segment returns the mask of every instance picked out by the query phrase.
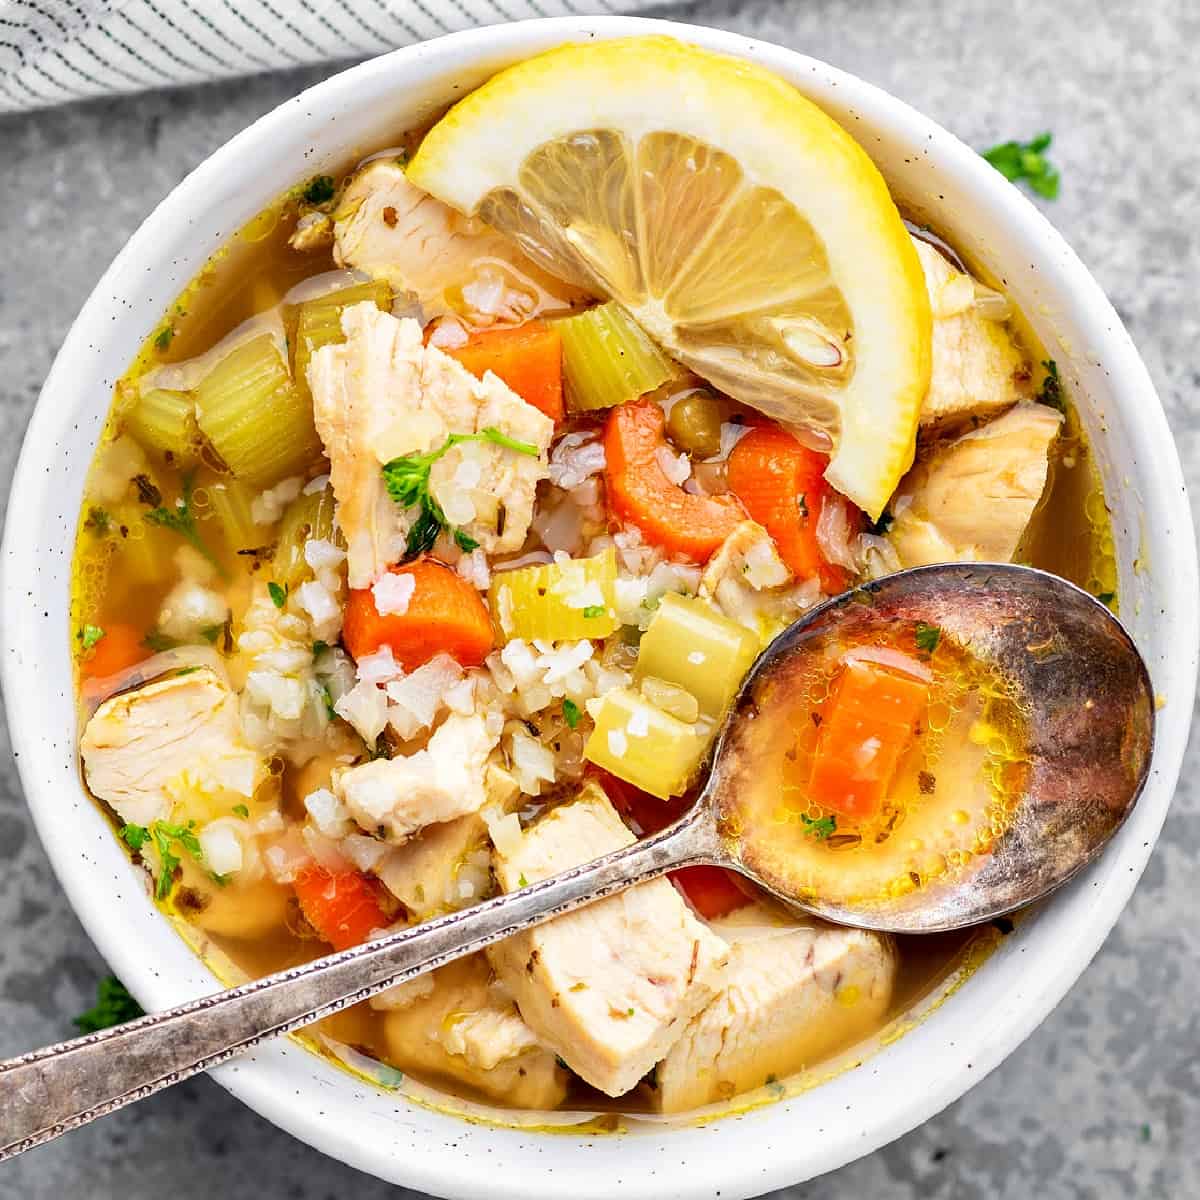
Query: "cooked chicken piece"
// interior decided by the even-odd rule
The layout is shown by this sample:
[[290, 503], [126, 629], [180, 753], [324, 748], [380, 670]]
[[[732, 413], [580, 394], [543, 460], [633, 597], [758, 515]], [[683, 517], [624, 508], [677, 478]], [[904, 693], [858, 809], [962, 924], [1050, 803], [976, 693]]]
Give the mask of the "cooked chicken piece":
[[975, 306], [975, 284], [971, 277], [960, 272], [933, 246], [919, 238], [913, 238], [925, 274], [933, 315], [932, 370], [930, 386], [922, 407], [920, 422], [922, 429], [944, 428], [990, 418], [1028, 396], [1029, 367], [1003, 321], [986, 318]]
[[299, 219], [289, 240], [289, 246], [298, 251], [305, 252], [321, 249], [331, 245], [334, 239], [333, 222], [329, 215], [322, 212], [313, 211], [306, 214]]
[[343, 313], [344, 343], [322, 347], [313, 356], [308, 371], [317, 429], [330, 460], [338, 522], [348, 543], [349, 584], [353, 588], [367, 587], [403, 555], [407, 531], [419, 513], [415, 507], [403, 510], [388, 496], [381, 468], [390, 459], [442, 449], [450, 434], [472, 434], [491, 427], [511, 438], [537, 447], [534, 456], [487, 441], [462, 443], [449, 449], [431, 468], [430, 489], [449, 521], [476, 540], [487, 554], [514, 552], [522, 546], [531, 521], [536, 485], [548, 472], [546, 453], [553, 431], [553, 421], [525, 402], [490, 372], [480, 381], [436, 347], [424, 347], [420, 325], [410, 317], [401, 321], [365, 302]]
[[[375, 870], [378, 877], [403, 904], [411, 919], [420, 921], [476, 903], [485, 896], [490, 877], [490, 855], [488, 847], [488, 827], [483, 815], [471, 813], [462, 817], [426, 828], [405, 844], [390, 852]], [[521, 795], [510, 772], [490, 763], [484, 773], [484, 810], [491, 819], [510, 811]]]
[[382, 1021], [388, 1060], [403, 1070], [454, 1081], [516, 1108], [553, 1109], [564, 1099], [569, 1078], [549, 1050], [542, 1048], [505, 995], [491, 984], [490, 968], [482, 955], [474, 955], [436, 970], [431, 977], [433, 985], [406, 996], [404, 1006], [387, 1012]]
[[927, 461], [918, 464], [902, 483], [890, 506], [895, 518], [888, 536], [904, 567], [951, 561], [1010, 561], [1046, 486], [1050, 448], [1064, 419], [1059, 412], [1041, 405], [1020, 405], [995, 420], [935, 450]]
[[516, 325], [540, 312], [562, 310], [586, 298], [584, 293], [542, 271], [509, 240], [478, 220], [467, 218], [409, 183], [401, 166], [393, 160], [377, 160], [364, 166], [349, 183], [334, 215], [334, 261], [387, 281], [397, 293], [415, 295], [426, 320], [455, 313], [476, 324], [489, 325], [497, 320]]
[[489, 722], [481, 715], [463, 716], [452, 713], [431, 737], [426, 747], [409, 755], [373, 761], [345, 769], [334, 777], [333, 791], [362, 828], [400, 846], [422, 828], [478, 812], [487, 800], [485, 774], [488, 757], [500, 735], [489, 731]]
[[726, 616], [768, 641], [796, 616], [797, 612], [819, 599], [819, 589], [802, 584], [789, 588], [792, 577], [779, 555], [774, 542], [765, 529], [753, 521], [747, 520], [738, 525], [727, 537], [705, 567], [699, 583], [699, 595], [711, 603]]
[[[513, 937], [488, 952], [501, 979], [515, 997], [522, 1016], [540, 1039], [586, 1081], [612, 1097], [624, 1094], [670, 1049], [690, 1019], [711, 1000], [727, 946], [698, 921], [669, 882], [660, 878]], [[504, 891], [547, 877], [629, 844], [634, 839], [601, 789], [589, 785], [576, 800], [553, 809], [524, 833], [518, 844], [496, 852], [493, 868]]]
[[163, 678], [105, 700], [88, 722], [81, 740], [81, 754], [88, 787], [129, 823], [146, 826], [168, 817], [175, 802], [169, 788], [178, 780], [187, 779], [190, 791], [199, 788], [214, 795], [252, 796], [267, 774], [263, 759], [243, 741], [236, 696], [212, 668], [198, 667], [187, 672]]
[[867, 931], [786, 923], [766, 909], [755, 905], [712, 924], [730, 944], [729, 960], [721, 975], [717, 995], [691, 1022], [657, 1069], [655, 1098], [662, 1112], [678, 1112], [725, 1099], [811, 1065], [866, 1035], [882, 1019], [890, 1002], [896, 967], [895, 951], [889, 938]]

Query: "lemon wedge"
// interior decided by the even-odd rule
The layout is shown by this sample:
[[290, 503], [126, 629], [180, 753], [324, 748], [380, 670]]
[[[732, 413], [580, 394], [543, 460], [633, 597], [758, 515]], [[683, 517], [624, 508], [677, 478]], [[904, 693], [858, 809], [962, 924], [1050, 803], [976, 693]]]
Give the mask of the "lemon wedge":
[[783, 80], [756, 65], [713, 54], [663, 36], [564, 45], [502, 71], [453, 107], [427, 134], [408, 170], [408, 179], [440, 200], [503, 231], [550, 272], [621, 304], [668, 352], [733, 397], [772, 416], [832, 453], [826, 477], [834, 487], [876, 518], [912, 460], [919, 410], [929, 382], [931, 315], [919, 260], [882, 177], [864, 151], [840, 126]]

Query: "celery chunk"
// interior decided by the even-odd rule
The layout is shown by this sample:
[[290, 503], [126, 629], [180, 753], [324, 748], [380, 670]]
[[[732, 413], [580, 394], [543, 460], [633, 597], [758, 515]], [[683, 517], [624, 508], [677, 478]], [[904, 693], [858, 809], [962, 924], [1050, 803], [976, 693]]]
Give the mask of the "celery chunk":
[[342, 313], [346, 308], [364, 301], [373, 301], [381, 311], [391, 311], [392, 293], [390, 286], [381, 279], [353, 285], [299, 304], [293, 356], [293, 376], [297, 387], [303, 396], [310, 398], [307, 376], [307, 367], [316, 351], [323, 346], [345, 341], [341, 323]]
[[203, 489], [209, 505], [221, 528], [228, 547], [235, 552], [262, 547], [269, 539], [269, 530], [255, 523], [252, 514], [252, 504], [255, 494], [253, 490], [237, 479], [226, 478], [207, 483]]
[[334, 499], [332, 490], [328, 485], [321, 490], [309, 493], [301, 493], [285, 510], [279, 528], [278, 542], [272, 565], [272, 575], [275, 581], [292, 591], [314, 575], [304, 555], [305, 544], [310, 540], [323, 540], [339, 544], [340, 538], [334, 527]]
[[605, 638], [619, 627], [615, 605], [616, 559], [614, 549], [610, 548], [594, 557], [500, 572], [493, 576], [489, 594], [491, 612], [504, 640], [514, 639], [556, 641]]
[[197, 387], [195, 396], [196, 418], [202, 432], [234, 475], [260, 487], [268, 487], [289, 474], [301, 473], [323, 450], [315, 431], [310, 403], [295, 387], [273, 337], [265, 333], [235, 348], [214, 366]]
[[695, 697], [703, 714], [718, 720], [734, 697], [746, 673], [758, 654], [759, 642], [753, 633], [713, 609], [702, 600], [673, 594], [664, 595], [640, 643], [635, 675], [636, 684], [651, 677], [678, 685]]
[[562, 339], [564, 375], [569, 406], [575, 410], [592, 410], [612, 407], [637, 398], [657, 388], [679, 372], [674, 364], [620, 306], [611, 301], [554, 323]]
[[172, 465], [185, 466], [195, 461], [199, 447], [199, 434], [194, 417], [192, 399], [188, 393], [154, 388], [146, 391], [137, 398], [124, 417], [124, 427], [144, 448], [162, 454]]
[[585, 758], [629, 783], [662, 799], [683, 793], [694, 778], [707, 749], [712, 731], [712, 722], [688, 724], [660, 710], [630, 688], [618, 688], [605, 693], [596, 711], [594, 729], [584, 748]]

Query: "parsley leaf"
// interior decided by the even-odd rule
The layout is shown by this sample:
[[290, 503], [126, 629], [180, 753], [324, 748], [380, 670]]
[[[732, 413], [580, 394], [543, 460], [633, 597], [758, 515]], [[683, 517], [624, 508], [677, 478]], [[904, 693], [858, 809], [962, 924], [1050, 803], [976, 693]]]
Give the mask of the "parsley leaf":
[[329, 649], [328, 643], [322, 640], [315, 640], [312, 645], [312, 654], [315, 659], [324, 653]]
[[579, 707], [575, 702], [568, 698], [563, 701], [562, 709], [564, 717], [569, 728], [573, 730], [577, 727], [581, 718], [581, 711]]
[[157, 505], [144, 515], [147, 522], [172, 530], [181, 536], [209, 562], [213, 565], [224, 579], [229, 579], [228, 574], [200, 536], [192, 506], [192, 475], [184, 476], [181, 498], [177, 500], [173, 509], [164, 506], [159, 495]]
[[169, 347], [175, 333], [173, 326], [167, 324], [157, 333], [154, 339], [155, 348], [160, 352], [165, 352]]
[[203, 850], [193, 829], [194, 821], [185, 825], [173, 825], [157, 820], [149, 830], [159, 857], [161, 866], [155, 891], [155, 898], [163, 901], [169, 894], [173, 883], [175, 870], [180, 866], [181, 856], [174, 850], [176, 845], [197, 862], [204, 862]]
[[247, 805], [243, 803], [239, 803], [233, 807], [233, 813], [243, 819], [249, 819], [249, 809]]
[[270, 581], [267, 585], [269, 595], [275, 607], [280, 610], [284, 609], [288, 596], [288, 589], [287, 585], [281, 585], [274, 581]]
[[604, 605], [588, 605], [583, 608], [582, 614], [585, 619], [590, 619], [600, 617], [604, 615], [606, 610]]
[[117, 978], [111, 975], [100, 980], [97, 986], [97, 1001], [94, 1006], [74, 1019], [74, 1023], [82, 1034], [92, 1033], [136, 1019], [144, 1014], [142, 1009]]
[[316, 206], [322, 205], [332, 199], [335, 193], [335, 183], [333, 177], [326, 175], [319, 175], [312, 178], [301, 192], [301, 196], [305, 203]]
[[824, 840], [836, 831], [837, 827], [836, 816], [830, 815], [819, 818], [811, 818], [801, 813], [801, 820], [805, 827], [804, 835], [819, 840]]
[[519, 887], [523, 888], [528, 886], [530, 886], [526, 877], [523, 872], [519, 877], [518, 883]]
[[1097, 594], [1095, 598], [1104, 605], [1111, 605], [1115, 598], [1115, 593], [1110, 591]]
[[162, 652], [174, 648], [179, 645], [178, 641], [157, 630], [149, 630], [142, 641], [142, 645], [148, 649], [157, 652]]
[[932, 655], [936, 650], [941, 640], [942, 632], [939, 626], [918, 621], [915, 627], [914, 636], [917, 649], [928, 655]]
[[102, 536], [108, 532], [111, 526], [111, 516], [104, 508], [97, 506], [90, 506], [83, 527], [98, 536]]
[[1042, 365], [1047, 373], [1036, 398], [1037, 402], [1059, 410], [1065, 412], [1065, 398], [1061, 380], [1055, 359], [1043, 360]]
[[1051, 164], [1044, 154], [1053, 141], [1050, 132], [1043, 132], [1027, 143], [1012, 141], [1002, 143], [982, 152], [982, 156], [1006, 178], [1013, 182], [1025, 182], [1031, 190], [1044, 198], [1052, 200], [1058, 197], [1060, 185], [1060, 175], [1058, 169]]
[[[467, 442], [487, 441], [518, 453], [536, 457], [539, 452], [536, 446], [512, 438], [490, 425], [475, 434], [450, 434], [443, 445], [436, 450], [392, 459], [382, 469], [386, 488], [392, 500], [402, 508], [416, 508], [420, 510], [407, 535], [406, 554], [409, 559], [431, 550], [440, 532], [448, 526], [444, 513], [429, 489], [431, 467], [453, 446]], [[453, 534], [458, 545], [465, 551], [473, 550], [478, 543], [459, 529]]]
[[92, 649], [105, 635], [105, 630], [101, 627], [86, 623], [79, 632], [78, 636], [83, 650], [87, 651]]
[[149, 836], [149, 832], [146, 827], [130, 823], [123, 826], [119, 832], [119, 837], [135, 852], [140, 851]]

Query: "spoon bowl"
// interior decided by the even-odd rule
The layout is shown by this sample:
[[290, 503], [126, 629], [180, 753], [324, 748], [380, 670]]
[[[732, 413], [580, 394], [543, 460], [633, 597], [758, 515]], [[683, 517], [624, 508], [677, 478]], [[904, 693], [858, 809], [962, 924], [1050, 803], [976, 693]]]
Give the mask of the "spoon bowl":
[[[752, 668], [727, 719], [701, 801], [712, 812], [722, 832], [722, 859], [801, 910], [837, 923], [898, 933], [949, 931], [997, 917], [1044, 897], [1094, 859], [1125, 821], [1146, 781], [1153, 746], [1155, 705], [1148, 671], [1128, 633], [1104, 604], [1060, 578], [1027, 566], [970, 563], [915, 568], [886, 577], [826, 602], [778, 635]], [[1022, 783], [1011, 820], [988, 851], [909, 891], [854, 900], [812, 893], [811, 885], [798, 889], [787, 862], [788, 842], [768, 826], [751, 827], [744, 822], [745, 796], [764, 786], [764, 752], [779, 754], [779, 739], [787, 734], [771, 717], [785, 701], [804, 657], [819, 652], [835, 637], [856, 645], [882, 626], [921, 623], [934, 627], [1005, 683], [1026, 719], [1027, 737], [1019, 759]], [[931, 803], [956, 801], [934, 794]]]

